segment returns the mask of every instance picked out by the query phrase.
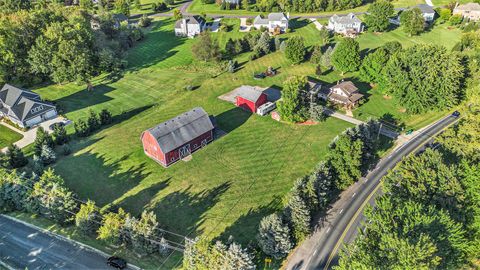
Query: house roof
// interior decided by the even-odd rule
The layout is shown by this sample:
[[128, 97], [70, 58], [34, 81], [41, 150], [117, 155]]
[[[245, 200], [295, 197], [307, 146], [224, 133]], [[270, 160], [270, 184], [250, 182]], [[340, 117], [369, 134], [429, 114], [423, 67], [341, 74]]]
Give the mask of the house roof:
[[253, 86], [251, 86], [243, 85], [236, 89], [237, 98], [238, 96], [253, 102], [256, 103], [263, 93], [263, 89]]
[[434, 13], [435, 13], [434, 9], [430, 6], [426, 4], [420, 4], [416, 6], [416, 7], [420, 9], [423, 14], [429, 13], [427, 14]]
[[332, 87], [332, 89], [334, 88], [338, 88], [345, 92], [346, 94], [351, 95], [355, 93], [358, 89], [351, 81], [344, 81]]
[[340, 24], [347, 24], [358, 23], [362, 23], [362, 22], [355, 14], [351, 13], [348, 14], [344, 16], [333, 15], [330, 19], [333, 22]]
[[257, 15], [259, 16], [256, 16], [253, 22], [255, 24], [268, 24], [269, 22], [269, 20], [262, 17], [263, 16]]
[[287, 16], [283, 13], [272, 13], [268, 14], [268, 17], [267, 17], [269, 21], [277, 21], [288, 20]]
[[464, 11], [480, 11], [480, 4], [476, 3], [466, 3], [468, 4], [458, 5], [455, 9], [455, 10]]
[[309, 90], [310, 91], [317, 92], [321, 90], [322, 88], [322, 84], [311, 80], [308, 80], [307, 82]]
[[157, 141], [163, 153], [167, 153], [204, 134], [214, 129], [214, 127], [207, 113], [200, 107], [196, 107], [196, 108], [177, 116], [158, 125], [148, 130], [148, 131]]
[[191, 24], [195, 25], [202, 24], [206, 21], [200, 16], [194, 15], [196, 16], [186, 16], [182, 19], [177, 21], [175, 25], [175, 28], [181, 28], [184, 20], [185, 20], [187, 24]]
[[0, 100], [3, 105], [7, 105], [11, 110], [16, 118], [22, 121], [27, 119], [32, 118], [56, 107], [52, 105], [41, 101], [40, 96], [37, 94], [28, 90], [13, 86], [9, 84], [5, 84], [0, 91]]

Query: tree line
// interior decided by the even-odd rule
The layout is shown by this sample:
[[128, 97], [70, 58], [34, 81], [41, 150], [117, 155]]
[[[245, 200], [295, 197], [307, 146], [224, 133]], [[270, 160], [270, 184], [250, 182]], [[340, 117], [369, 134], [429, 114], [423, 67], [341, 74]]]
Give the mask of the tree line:
[[144, 36], [140, 29], [119, 24], [110, 13], [105, 12], [94, 15], [79, 7], [65, 7], [61, 5], [50, 4], [40, 8], [23, 9], [13, 10], [0, 16], [0, 80], [7, 81], [16, 81], [30, 84], [48, 80], [58, 83], [62, 83], [74, 81], [81, 82], [87, 82], [90, 78], [103, 72], [116, 72], [126, 65], [124, 58], [127, 49]]
[[206, 0], [202, 0], [202, 3], [209, 4], [217, 3], [221, 9], [243, 9], [251, 11], [274, 12], [310, 12], [333, 11], [337, 11], [355, 8], [364, 4], [370, 1], [360, 0], [310, 0], [306, 1], [302, 0], [282, 0], [278, 1], [274, 0], [243, 0], [238, 4], [230, 4], [225, 1]]

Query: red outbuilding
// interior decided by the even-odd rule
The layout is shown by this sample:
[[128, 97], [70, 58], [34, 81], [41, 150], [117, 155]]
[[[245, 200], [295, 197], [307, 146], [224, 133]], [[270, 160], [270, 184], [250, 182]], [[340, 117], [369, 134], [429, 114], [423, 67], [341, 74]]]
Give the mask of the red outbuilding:
[[262, 90], [258, 88], [250, 86], [242, 86], [236, 89], [236, 106], [243, 108], [253, 113], [256, 113], [258, 107], [259, 107], [268, 101], [268, 98], [266, 94], [262, 92]]
[[208, 114], [202, 108], [198, 107], [143, 132], [141, 138], [145, 154], [162, 165], [167, 167], [173, 163], [188, 156], [195, 151], [205, 146], [214, 139], [214, 126]]

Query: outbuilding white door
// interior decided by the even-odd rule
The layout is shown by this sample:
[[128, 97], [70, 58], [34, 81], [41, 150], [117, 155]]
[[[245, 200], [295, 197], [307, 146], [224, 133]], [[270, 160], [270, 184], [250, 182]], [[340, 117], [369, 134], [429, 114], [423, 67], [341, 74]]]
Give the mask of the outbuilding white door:
[[179, 158], [182, 159], [187, 156], [191, 154], [191, 149], [190, 144], [188, 144], [179, 149]]

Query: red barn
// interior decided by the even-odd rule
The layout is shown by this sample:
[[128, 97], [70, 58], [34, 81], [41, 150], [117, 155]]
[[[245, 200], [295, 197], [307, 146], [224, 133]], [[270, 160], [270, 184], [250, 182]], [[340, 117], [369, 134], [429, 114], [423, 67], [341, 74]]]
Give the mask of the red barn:
[[166, 167], [179, 160], [189, 155], [193, 152], [205, 146], [213, 140], [213, 134], [214, 126], [208, 114], [202, 108], [198, 107], [143, 132], [141, 138], [145, 154], [162, 165]]
[[267, 95], [260, 90], [255, 87], [249, 86], [240, 86], [236, 91], [236, 106], [243, 108], [253, 113], [256, 113], [257, 108], [262, 105], [268, 101]]

